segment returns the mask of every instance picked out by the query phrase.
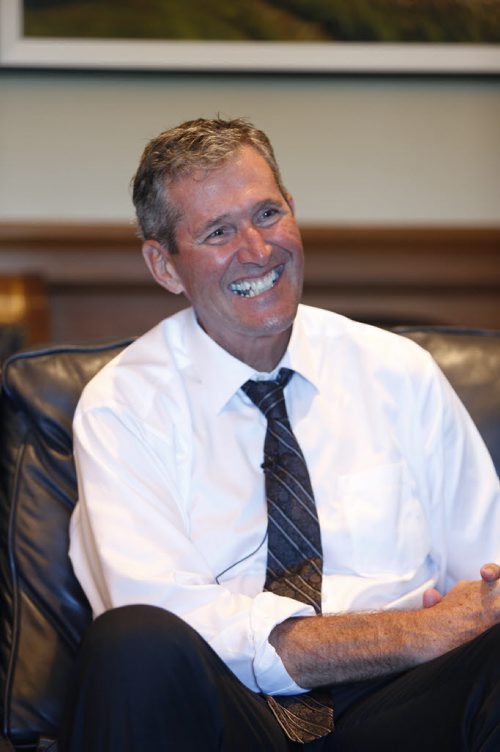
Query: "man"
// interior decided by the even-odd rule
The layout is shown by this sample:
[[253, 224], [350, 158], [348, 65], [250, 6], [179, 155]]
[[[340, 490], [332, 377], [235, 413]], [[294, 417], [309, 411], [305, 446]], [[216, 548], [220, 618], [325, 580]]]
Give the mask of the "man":
[[[497, 474], [472, 422], [428, 354], [404, 338], [322, 311], [300, 306], [304, 257], [291, 196], [285, 191], [268, 137], [244, 121], [199, 120], [162, 133], [147, 146], [134, 181], [134, 196], [146, 264], [157, 282], [172, 293], [184, 293], [193, 307], [162, 322], [105, 367], [84, 392], [75, 417], [74, 430], [80, 497], [72, 522], [71, 558], [97, 618], [83, 645], [61, 739], [61, 750], [289, 750], [492, 750], [500, 748], [500, 501]], [[300, 558], [296, 572], [276, 572], [276, 513], [302, 537], [288, 541]], [[288, 415], [275, 419], [255, 395], [270, 389]], [[288, 442], [297, 478], [281, 458], [281, 443]], [[299, 510], [305, 510], [309, 532], [302, 531]], [[282, 509], [274, 496], [280, 474]]]

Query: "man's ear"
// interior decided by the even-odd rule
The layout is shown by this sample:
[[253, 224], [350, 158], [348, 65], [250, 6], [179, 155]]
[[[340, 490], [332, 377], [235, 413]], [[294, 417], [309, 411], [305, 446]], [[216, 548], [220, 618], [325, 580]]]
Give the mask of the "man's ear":
[[177, 294], [184, 292], [184, 286], [176, 270], [175, 265], [172, 261], [172, 256], [168, 250], [157, 241], [153, 240], [146, 240], [142, 246], [142, 254], [147, 267], [149, 271], [157, 283], [172, 293]]
[[295, 215], [295, 201], [293, 197], [290, 193], [287, 192], [285, 196], [286, 201], [289, 206], [291, 210], [293, 215]]

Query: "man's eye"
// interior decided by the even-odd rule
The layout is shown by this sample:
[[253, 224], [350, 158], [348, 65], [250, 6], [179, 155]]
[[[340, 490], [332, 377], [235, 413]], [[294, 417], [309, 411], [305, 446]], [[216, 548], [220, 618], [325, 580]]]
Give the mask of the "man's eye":
[[261, 221], [265, 223], [271, 221], [279, 214], [279, 210], [274, 207], [270, 207], [261, 211], [259, 216]]
[[212, 240], [217, 240], [226, 236], [227, 232], [226, 228], [221, 227], [214, 230], [207, 236], [206, 241], [210, 242]]

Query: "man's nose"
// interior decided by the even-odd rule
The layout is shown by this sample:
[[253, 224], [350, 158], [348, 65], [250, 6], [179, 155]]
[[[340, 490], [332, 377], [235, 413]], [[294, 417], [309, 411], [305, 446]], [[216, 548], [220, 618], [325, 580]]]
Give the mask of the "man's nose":
[[258, 263], [262, 264], [267, 261], [272, 251], [272, 247], [270, 243], [266, 242], [265, 236], [261, 230], [252, 226], [242, 230], [240, 234], [240, 246], [238, 250], [238, 260], [242, 263]]

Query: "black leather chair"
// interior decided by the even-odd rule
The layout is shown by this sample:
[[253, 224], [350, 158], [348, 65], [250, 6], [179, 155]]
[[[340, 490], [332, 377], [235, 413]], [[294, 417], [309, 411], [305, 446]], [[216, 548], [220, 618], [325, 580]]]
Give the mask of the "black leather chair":
[[[16, 750], [54, 750], [63, 699], [74, 656], [82, 634], [91, 618], [89, 606], [73, 574], [68, 556], [68, 521], [76, 499], [76, 485], [73, 461], [71, 421], [82, 387], [105, 363], [119, 352], [129, 341], [91, 347], [54, 347], [14, 355], [5, 363], [1, 398], [0, 511], [0, 701], [1, 724], [0, 752]], [[432, 353], [467, 406], [487, 444], [500, 474], [500, 332], [425, 327], [400, 329], [400, 333], [415, 340]]]
[[72, 571], [68, 556], [68, 521], [76, 499], [76, 484], [72, 447], [72, 417], [83, 385], [130, 341], [94, 347], [54, 347], [14, 355], [4, 364], [0, 411], [1, 428], [0, 479], [0, 656], [1, 728], [5, 750], [11, 750], [10, 742], [18, 749], [50, 749], [50, 738], [55, 738], [68, 676], [80, 638], [91, 617], [89, 605]]

